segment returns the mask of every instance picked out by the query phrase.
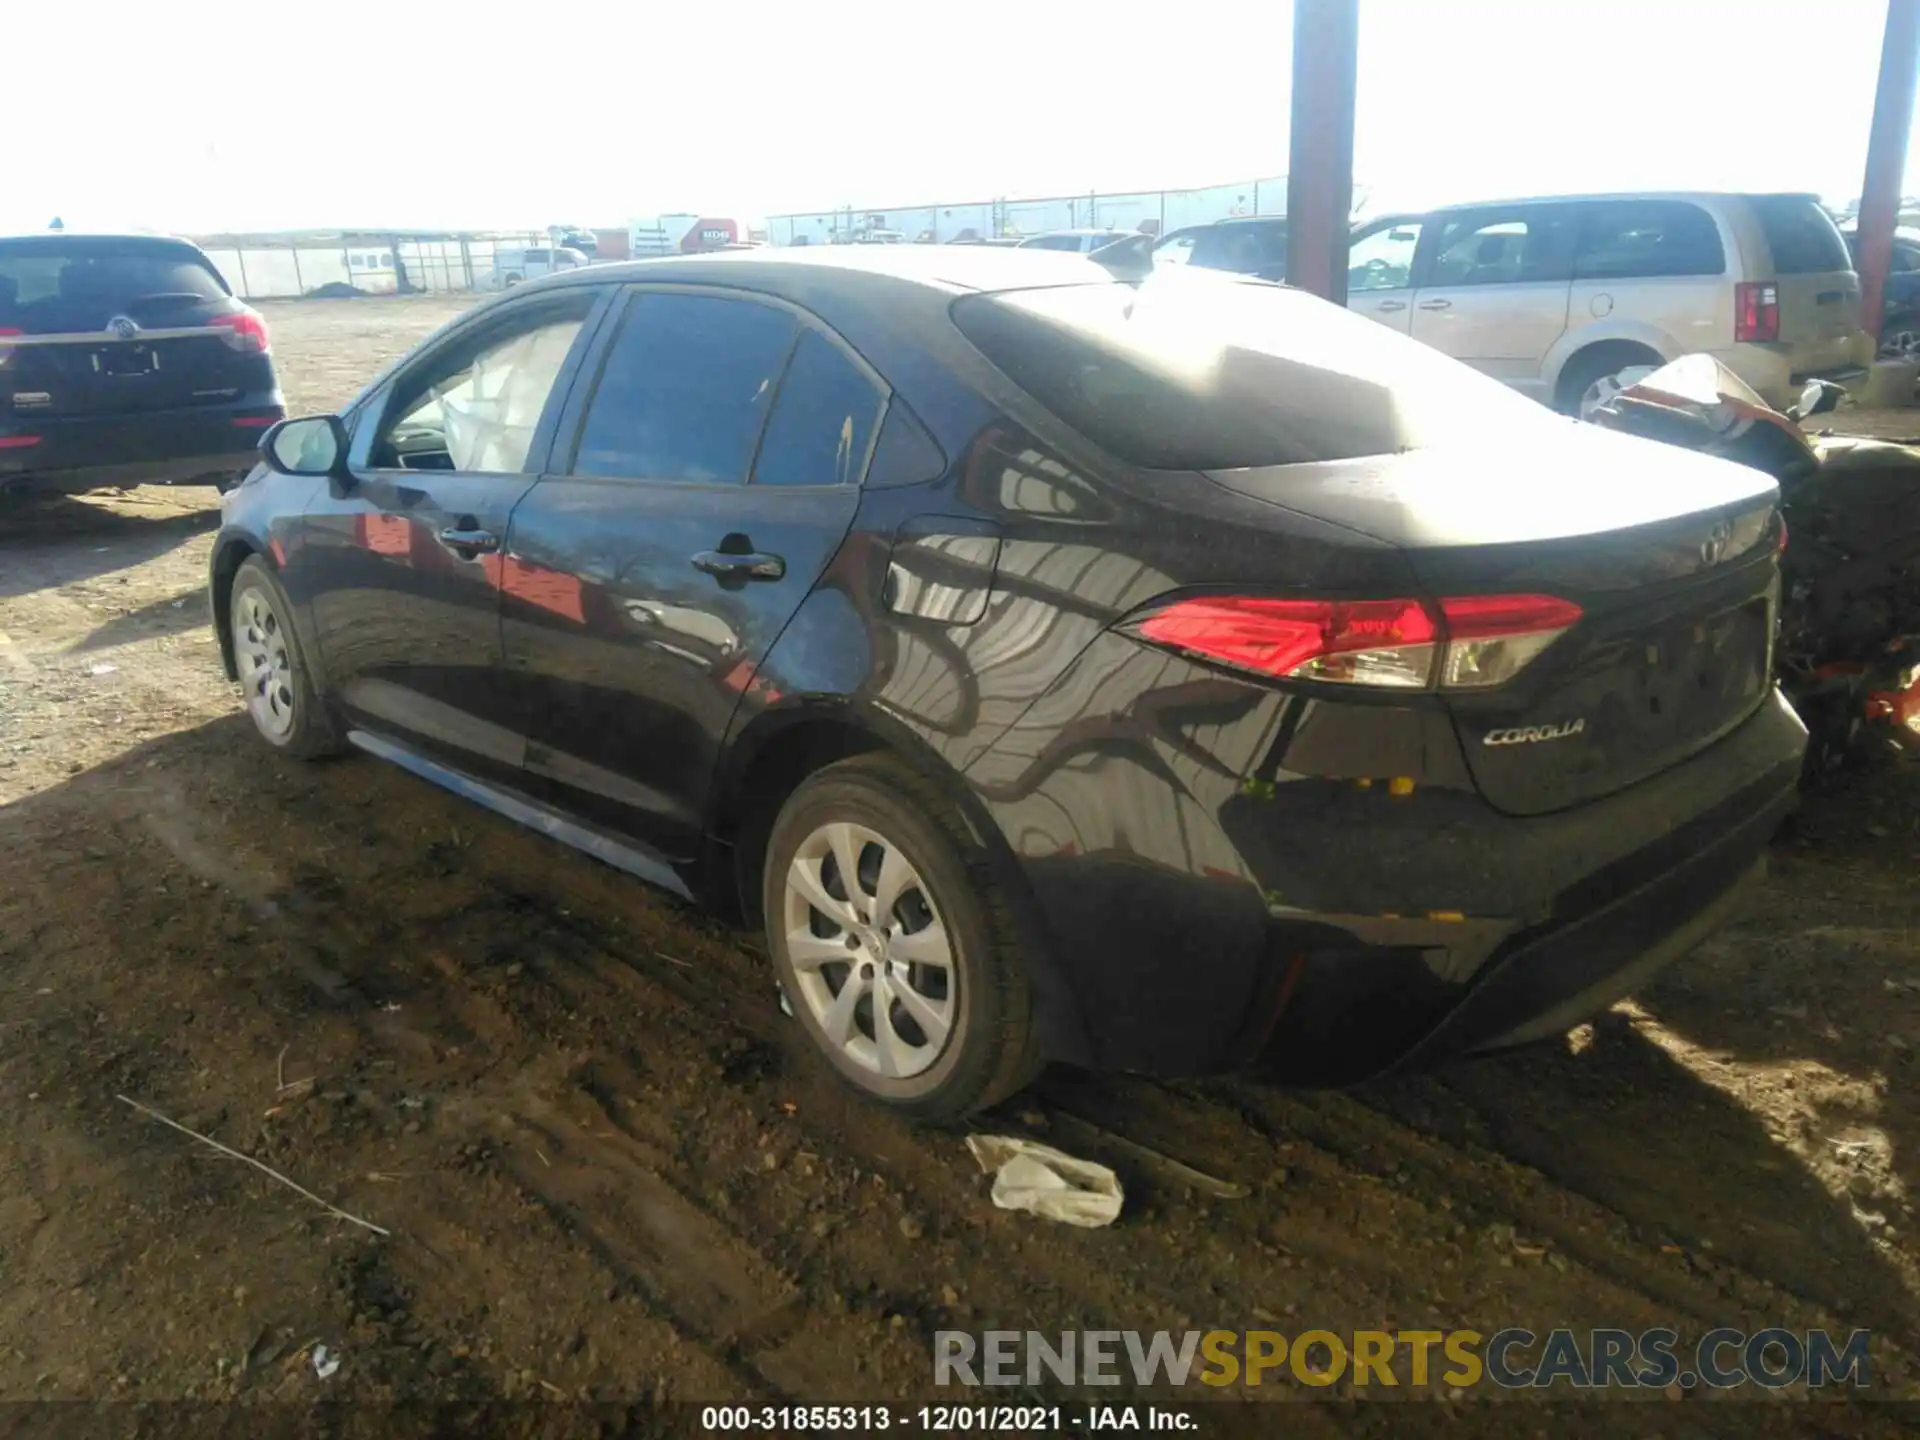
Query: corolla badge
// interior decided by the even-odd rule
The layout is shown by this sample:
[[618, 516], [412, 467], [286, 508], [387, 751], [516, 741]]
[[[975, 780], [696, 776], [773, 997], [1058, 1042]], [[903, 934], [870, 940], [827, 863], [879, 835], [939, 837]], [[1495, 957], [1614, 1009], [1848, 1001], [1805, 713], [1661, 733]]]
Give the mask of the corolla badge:
[[1482, 743], [1487, 746], [1524, 744], [1560, 740], [1584, 733], [1585, 721], [1583, 717], [1555, 724], [1495, 729], [1487, 732]]
[[140, 327], [132, 318], [125, 316], [114, 316], [107, 323], [107, 329], [118, 338], [124, 340], [131, 340], [139, 333]]
[[1700, 544], [1699, 551], [1703, 564], [1708, 567], [1716, 565], [1724, 559], [1732, 537], [1732, 528], [1726, 521], [1716, 522]]

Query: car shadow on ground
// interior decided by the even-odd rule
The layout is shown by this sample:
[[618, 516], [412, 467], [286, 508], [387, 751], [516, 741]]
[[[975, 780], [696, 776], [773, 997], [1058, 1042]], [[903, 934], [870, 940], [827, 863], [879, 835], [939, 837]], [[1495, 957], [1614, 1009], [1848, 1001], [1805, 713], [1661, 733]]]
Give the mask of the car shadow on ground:
[[[170, 487], [159, 492], [161, 499], [142, 504], [152, 490], [125, 496], [97, 497], [100, 503], [78, 496], [33, 494], [0, 502], [0, 599], [27, 594], [53, 584], [68, 584], [125, 569], [160, 557], [197, 536], [214, 532], [221, 521], [216, 492], [210, 488]], [[205, 506], [194, 505], [204, 495]]]
[[1651, 1246], [1669, 1244], [1777, 1283], [1858, 1323], [1914, 1341], [1920, 1334], [1910, 1201], [1920, 1184], [1920, 898], [1911, 881], [1920, 815], [1920, 768], [1873, 771], [1807, 794], [1796, 823], [1773, 847], [1769, 878], [1741, 917], [1657, 979], [1630, 1007], [1600, 1017], [1585, 1044], [1556, 1043], [1366, 1087], [1354, 1097], [1436, 1133], [1490, 1146], [1633, 1220]]
[[175, 596], [157, 599], [138, 610], [116, 616], [100, 626], [71, 648], [75, 653], [109, 649], [133, 642], [205, 628], [210, 622], [208, 598], [205, 589], [197, 587]]

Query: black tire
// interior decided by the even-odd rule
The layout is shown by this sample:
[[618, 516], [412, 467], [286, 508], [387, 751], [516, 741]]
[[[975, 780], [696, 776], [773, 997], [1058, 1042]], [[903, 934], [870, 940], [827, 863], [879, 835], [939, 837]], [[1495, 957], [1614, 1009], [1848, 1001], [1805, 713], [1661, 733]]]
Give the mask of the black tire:
[[[1880, 329], [1882, 354], [1888, 353], [1885, 348], [1897, 335], [1906, 334], [1920, 337], [1920, 315], [1913, 312], [1901, 312], [1887, 318]], [[1904, 354], [1909, 352], [1902, 351], [1897, 353]]]
[[1633, 366], [1659, 366], [1665, 363], [1658, 354], [1641, 346], [1625, 342], [1608, 342], [1595, 345], [1571, 358], [1561, 373], [1556, 389], [1555, 407], [1565, 414], [1578, 418], [1581, 401], [1588, 389], [1598, 381]]
[[[1038, 1073], [1029, 973], [989, 857], [973, 839], [955, 805], [926, 777], [891, 755], [863, 755], [828, 766], [812, 775], [790, 796], [771, 829], [763, 873], [762, 903], [769, 953], [798, 1023], [833, 1068], [865, 1096], [915, 1120], [937, 1124], [956, 1122], [1018, 1091]], [[791, 958], [787, 930], [788, 876], [797, 855], [826, 826], [846, 822], [882, 836], [915, 870], [922, 887], [901, 891], [901, 916], [918, 892], [950, 945], [953, 1020], [937, 1056], [924, 1071], [902, 1079], [881, 1075], [828, 1038]], [[869, 995], [865, 1035], [877, 1053]], [[823, 965], [814, 972], [820, 986], [837, 989]], [[886, 847], [875, 845], [862, 852], [864, 863]], [[839, 987], [853, 983], [851, 960]]]
[[249, 471], [240, 471], [221, 477], [215, 481], [215, 487], [218, 493], [223, 495], [235, 489], [246, 477]]
[[[239, 566], [228, 592], [227, 623], [233, 635], [242, 691], [257, 733], [271, 747], [296, 758], [315, 759], [342, 753], [344, 746], [337, 726], [312, 683], [312, 673], [290, 619], [293, 608], [272, 570], [257, 556], [250, 556]], [[289, 724], [281, 731], [263, 717], [258, 698], [275, 676], [264, 674], [260, 689], [252, 689], [244, 642], [250, 629], [257, 629], [266, 653], [284, 655], [285, 665], [276, 669], [281, 681], [277, 692], [288, 697]], [[248, 627], [249, 599], [256, 596], [262, 599], [275, 620], [273, 628]]]

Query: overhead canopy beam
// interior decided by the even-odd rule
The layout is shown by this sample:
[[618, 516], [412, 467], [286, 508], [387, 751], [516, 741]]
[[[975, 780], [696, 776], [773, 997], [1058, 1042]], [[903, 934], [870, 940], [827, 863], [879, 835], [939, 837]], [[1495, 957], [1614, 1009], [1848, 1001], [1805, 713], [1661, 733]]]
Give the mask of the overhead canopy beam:
[[1290, 142], [1287, 209], [1287, 282], [1341, 305], [1346, 304], [1357, 70], [1358, 0], [1294, 0]]
[[1861, 278], [1863, 323], [1878, 341], [1884, 318], [1884, 298], [1903, 186], [1908, 138], [1915, 109], [1916, 69], [1920, 67], [1920, 0], [1889, 0], [1862, 193], [1857, 220], [1858, 270]]

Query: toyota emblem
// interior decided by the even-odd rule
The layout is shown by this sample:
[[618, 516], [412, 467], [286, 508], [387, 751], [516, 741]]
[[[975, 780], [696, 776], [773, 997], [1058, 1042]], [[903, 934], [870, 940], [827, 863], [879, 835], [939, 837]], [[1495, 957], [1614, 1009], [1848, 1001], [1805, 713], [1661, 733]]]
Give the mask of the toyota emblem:
[[132, 318], [125, 316], [116, 316], [107, 321], [107, 329], [120, 340], [131, 340], [139, 333], [140, 327]]
[[1724, 558], [1732, 536], [1731, 528], [1725, 521], [1715, 523], [1699, 547], [1699, 552], [1704, 566], [1711, 567], [1717, 564]]

